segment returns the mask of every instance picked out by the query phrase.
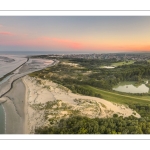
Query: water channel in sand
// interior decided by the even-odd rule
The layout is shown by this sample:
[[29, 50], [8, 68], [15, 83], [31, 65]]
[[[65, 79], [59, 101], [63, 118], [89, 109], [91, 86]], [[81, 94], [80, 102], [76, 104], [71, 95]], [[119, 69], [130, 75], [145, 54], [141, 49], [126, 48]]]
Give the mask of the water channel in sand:
[[[0, 80], [0, 98], [5, 93], [11, 88], [11, 83], [15, 80], [19, 78], [35, 71], [40, 70], [50, 65], [53, 65], [54, 61], [50, 60], [38, 59], [29, 59], [29, 61], [28, 62], [27, 59], [28, 58], [23, 58], [23, 60], [26, 60], [27, 62], [25, 64], [25, 61], [21, 61], [20, 58], [19, 61], [18, 65], [16, 64], [15, 64], [18, 69], [13, 72], [9, 75], [5, 77], [1, 82]], [[18, 110], [19, 106], [18, 109], [16, 106], [18, 105], [14, 105], [15, 103], [15, 99], [14, 101], [10, 99], [9, 102], [3, 103], [5, 104], [0, 105], [0, 134], [5, 134], [3, 133], [9, 134], [7, 128], [8, 125], [7, 122], [11, 122], [7, 120], [9, 120], [9, 118], [12, 119], [11, 123], [13, 127], [13, 119], [14, 121], [17, 118], [16, 111], [14, 111], [14, 107], [15, 109], [17, 108]], [[7, 61], [6, 65], [9, 66], [10, 70], [10, 72], [12, 71], [11, 64], [12, 63], [11, 61], [9, 65]], [[2, 73], [4, 68], [5, 70], [4, 64], [6, 63], [3, 63], [3, 67], [0, 66], [0, 70]], [[9, 129], [10, 133], [13, 133], [13, 129]], [[23, 65], [20, 67], [18, 66], [22, 65], [19, 63], [22, 62]], [[18, 125], [14, 122], [14, 126]], [[11, 116], [11, 118], [10, 118], [8, 114], [12, 115]], [[13, 110], [12, 113], [10, 111], [11, 109]], [[7, 73], [9, 73], [9, 69], [8, 71], [7, 69]], [[9, 94], [11, 91], [7, 93]], [[14, 71], [15, 68], [13, 68]], [[10, 109], [7, 108], [10, 107]], [[18, 61], [18, 56], [17, 59]], [[9, 57], [8, 55], [7, 57]], [[15, 58], [14, 56], [13, 58]], [[13, 66], [14, 67], [14, 63]], [[8, 67], [6, 68], [8, 69]], [[3, 75], [5, 75], [4, 73]], [[7, 119], [6, 118], [7, 115]], [[11, 104], [11, 107], [10, 106]]]

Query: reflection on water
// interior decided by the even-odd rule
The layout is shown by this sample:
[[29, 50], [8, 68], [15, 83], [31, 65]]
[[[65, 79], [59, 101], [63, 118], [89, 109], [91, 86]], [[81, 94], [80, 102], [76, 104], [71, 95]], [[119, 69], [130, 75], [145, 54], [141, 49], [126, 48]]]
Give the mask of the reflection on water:
[[113, 88], [113, 90], [127, 93], [148, 93], [149, 92], [149, 88], [144, 84], [141, 84], [137, 86], [134, 85], [134, 82], [123, 82]]

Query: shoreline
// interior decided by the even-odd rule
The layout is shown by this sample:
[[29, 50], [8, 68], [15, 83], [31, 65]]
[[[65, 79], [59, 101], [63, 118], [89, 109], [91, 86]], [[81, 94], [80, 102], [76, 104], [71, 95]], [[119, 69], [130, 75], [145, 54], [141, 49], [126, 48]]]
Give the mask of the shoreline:
[[30, 132], [28, 130], [28, 119], [27, 108], [28, 110], [27, 103], [27, 88], [26, 88], [24, 83], [23, 83], [22, 79], [20, 79], [15, 82], [13, 87], [12, 90], [7, 93], [3, 98], [5, 101], [2, 105], [4, 111], [5, 117], [5, 133], [3, 134], [29, 134]]
[[7, 120], [5, 108], [4, 108], [3, 104], [1, 104], [4, 112], [4, 117], [5, 123], [4, 124], [5, 126], [4, 129], [5, 127], [4, 131], [5, 129], [4, 134], [6, 134], [6, 120]]
[[23, 125], [23, 118], [21, 118], [18, 114], [16, 110], [16, 108], [12, 101], [6, 97], [4, 97], [8, 99], [7, 100], [3, 105], [5, 110], [5, 116], [7, 116], [6, 119], [5, 123], [6, 127], [6, 131], [5, 134], [21, 134], [23, 133], [22, 129]]
[[5, 122], [6, 120], [5, 116], [6, 116], [4, 108], [2, 104], [0, 104], [0, 134], [5, 134], [6, 133], [5, 129], [6, 131], [6, 126]]
[[[25, 121], [26, 115], [25, 116], [26, 113], [27, 103], [25, 99], [26, 95], [28, 95], [23, 92], [26, 92], [25, 84], [23, 83], [22, 78], [28, 74], [45, 68], [56, 64], [57, 62], [58, 61], [49, 60], [50, 65], [45, 65], [44, 63], [48, 60], [42, 59], [41, 58], [42, 62], [41, 63], [40, 59], [35, 63], [34, 64], [34, 59], [31, 59], [30, 62], [28, 57], [26, 61], [18, 67], [14, 70], [13, 69], [14, 75], [10, 77], [7, 81], [1, 83], [0, 90], [0, 102], [4, 103], [3, 104], [3, 108], [5, 115], [5, 134], [17, 134], [30, 133], [24, 129], [25, 127], [23, 126], [28, 126], [23, 123], [28, 121]], [[38, 63], [43, 64], [42, 68]], [[37, 68], [36, 64], [38, 64], [39, 68]], [[32, 71], [31, 69], [32, 67]]]

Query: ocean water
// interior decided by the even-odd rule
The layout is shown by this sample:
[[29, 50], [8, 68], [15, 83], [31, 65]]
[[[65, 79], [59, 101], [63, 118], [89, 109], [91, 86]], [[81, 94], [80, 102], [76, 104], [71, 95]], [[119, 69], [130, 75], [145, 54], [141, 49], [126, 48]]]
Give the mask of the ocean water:
[[4, 134], [5, 132], [5, 116], [4, 111], [2, 105], [0, 105], [0, 134]]
[[0, 55], [13, 55], [26, 56], [37, 55], [41, 55], [56, 54], [84, 54], [91, 53], [91, 52], [77, 51], [71, 51], [73, 50], [69, 51], [44, 51], [40, 50], [42, 51], [0, 51]]
[[27, 56], [32, 55], [41, 55], [54, 54], [52, 53], [57, 54], [57, 52], [55, 53], [56, 52], [42, 51], [0, 51], [0, 55], [23, 55]]

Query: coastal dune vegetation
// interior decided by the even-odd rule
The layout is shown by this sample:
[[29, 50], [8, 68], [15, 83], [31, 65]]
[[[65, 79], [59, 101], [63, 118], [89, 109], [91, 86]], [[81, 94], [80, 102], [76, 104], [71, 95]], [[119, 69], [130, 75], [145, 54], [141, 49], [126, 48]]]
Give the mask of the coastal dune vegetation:
[[[81, 116], [77, 113], [75, 116], [71, 116], [68, 118], [61, 118], [57, 124], [45, 126], [36, 128], [35, 133], [52, 134], [72, 134], [70, 133], [79, 134], [91, 134], [89, 133], [98, 134], [150, 134], [150, 93], [135, 93], [137, 94], [117, 92], [111, 89], [120, 82], [125, 81], [134, 81], [138, 84], [144, 82], [144, 79], [150, 81], [150, 63], [147, 61], [135, 62], [137, 61], [132, 61], [128, 64], [119, 65], [112, 69], [101, 68], [101, 66], [109, 66], [118, 62], [114, 59], [104, 60], [81, 59], [73, 58], [69, 59], [65, 58], [60, 58], [59, 61], [61, 62], [56, 65], [30, 74], [30, 77], [38, 78], [44, 80], [52, 81], [69, 89], [74, 93], [101, 98], [111, 102], [126, 105], [133, 110], [140, 114], [141, 118], [134, 117], [133, 115], [124, 118], [120, 116], [120, 118], [117, 114], [112, 117], [100, 118], [91, 118], [87, 116]], [[147, 85], [149, 88], [149, 81]]]
[[137, 118], [140, 118], [140, 115], [135, 111], [131, 109], [126, 105], [115, 103], [110, 102], [105, 100], [104, 99], [91, 96], [87, 96], [76, 93], [72, 93], [69, 89], [59, 84], [43, 79], [26, 76], [26, 77], [22, 78], [27, 90], [27, 113], [28, 119], [27, 123], [28, 125], [29, 133], [34, 133], [37, 128], [44, 126], [42, 127], [51, 126], [57, 126], [60, 120], [63, 119], [67, 119], [68, 117], [81, 116], [92, 118], [108, 118], [112, 117], [116, 115], [119, 117], [128, 117], [132, 115]]

